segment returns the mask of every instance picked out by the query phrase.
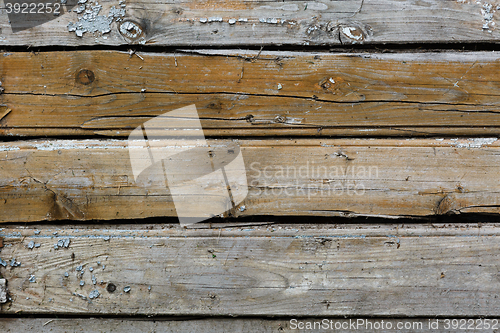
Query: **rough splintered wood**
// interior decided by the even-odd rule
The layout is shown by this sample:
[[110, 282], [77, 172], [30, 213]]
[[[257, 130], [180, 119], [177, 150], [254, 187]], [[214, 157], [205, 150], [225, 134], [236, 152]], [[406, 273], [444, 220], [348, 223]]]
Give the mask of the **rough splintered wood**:
[[[411, 333], [421, 331], [431, 331], [435, 333], [453, 333], [457, 331], [444, 328], [447, 323], [444, 319], [425, 319], [403, 318], [396, 319], [384, 318], [325, 318], [321, 319], [315, 318], [270, 319], [242, 318], [233, 318], [168, 320], [164, 319], [149, 320], [141, 319], [111, 319], [95, 318], [85, 319], [75, 318], [71, 319], [23, 318], [1, 318], [1, 323], [7, 333], [14, 332], [30, 332], [35, 330], [40, 333], [51, 332], [71, 332], [82, 331], [87, 333], [142, 332], [204, 332], [209, 333], [232, 332], [259, 333], [325, 332], [329, 331], [342, 333], [349, 332], [372, 332], [374, 327], [384, 327], [375, 331], [379, 333]], [[459, 319], [459, 325], [463, 323], [479, 327], [485, 327], [484, 322], [489, 323], [490, 329], [481, 329], [481, 332], [493, 333], [497, 330], [490, 327], [496, 322], [489, 319]]]
[[[13, 34], [6, 13], [0, 17], [0, 27], [2, 34], [0, 41], [1, 45], [121, 45], [125, 44], [168, 45], [273, 45], [280, 44], [303, 45], [322, 45], [364, 43], [457, 42], [497, 42], [500, 35], [496, 25], [497, 0], [491, 1], [436, 0], [404, 2], [392, 0], [372, 0], [304, 1], [286, 0], [263, 1], [223, 0], [212, 2], [194, 0], [176, 1], [165, 1], [130, 0], [124, 5], [125, 13], [124, 17], [114, 11], [115, 22], [102, 25], [108, 18], [112, 6], [122, 9], [120, 1], [99, 2], [103, 7], [99, 13], [104, 19], [98, 24], [85, 16], [89, 16], [85, 11], [79, 14], [75, 11], [55, 17], [50, 22]], [[95, 9], [96, 1], [89, 1], [86, 5], [89, 12], [97, 14]], [[68, 26], [79, 22], [87, 28], [70, 30]], [[84, 32], [89, 29], [96, 32]]]
[[0, 279], [0, 304], [8, 302], [7, 301], [7, 287], [6, 280], [1, 278]]
[[98, 51], [30, 53], [5, 53], [0, 59], [4, 92], [0, 97], [0, 102], [12, 111], [0, 121], [0, 135], [92, 135], [127, 136], [131, 130], [156, 116], [193, 103], [197, 107], [206, 136], [357, 135], [497, 135], [500, 127], [500, 116], [498, 85], [500, 54], [488, 52], [454, 53], [338, 54], [300, 52], [271, 52], [198, 50], [191, 53], [142, 53], [137, 56], [125, 52]]
[[[186, 229], [173, 225], [141, 227], [136, 225], [108, 226], [79, 225], [23, 227], [10, 227], [0, 230], [8, 245], [1, 253], [3, 260], [20, 262], [20, 266], [0, 266], [0, 272], [8, 280], [12, 301], [1, 306], [3, 314], [41, 314], [130, 315], [288, 315], [292, 313], [296, 316], [375, 316], [379, 315], [471, 317], [497, 316], [500, 310], [498, 269], [497, 265], [500, 248], [500, 228], [496, 225], [345, 225], [341, 228], [329, 225], [284, 225], [212, 229]], [[70, 247], [54, 250], [54, 244], [65, 238], [71, 238]], [[29, 243], [33, 241], [41, 245], [30, 250]]]
[[[246, 169], [246, 184], [243, 179], [235, 180], [234, 186], [241, 188], [248, 184], [248, 197], [223, 216], [278, 215], [366, 216], [398, 217], [458, 213], [500, 213], [500, 185], [498, 168], [500, 164], [500, 142], [495, 138], [473, 139], [367, 139], [337, 140], [333, 139], [283, 140], [209, 140], [210, 146], [234, 151], [235, 144], [240, 146]], [[144, 218], [158, 216], [176, 216], [174, 205], [161, 168], [149, 171], [148, 177], [135, 181], [130, 162], [127, 140], [35, 140], [22, 142], [5, 142], [0, 145], [0, 222], [13, 222], [70, 219], [80, 220]], [[169, 140], [158, 141], [153, 149], [178, 153], [182, 145], [172, 146]], [[186, 174], [197, 171], [187, 168], [168, 172]], [[176, 198], [197, 201], [191, 192]], [[186, 154], [184, 163], [189, 164], [192, 157]]]

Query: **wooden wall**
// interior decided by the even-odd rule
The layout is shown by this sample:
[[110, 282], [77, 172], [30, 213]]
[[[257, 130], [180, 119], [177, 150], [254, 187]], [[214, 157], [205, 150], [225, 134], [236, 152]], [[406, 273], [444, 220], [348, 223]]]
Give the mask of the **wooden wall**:
[[[492, 320], [500, 313], [498, 254], [500, 191], [500, 118], [498, 1], [429, 0], [419, 1], [374, 0], [262, 1], [220, 0], [102, 1], [87, 0], [45, 23], [17, 31], [5, 9], [0, 11], [0, 300], [0, 331], [171, 332], [299, 332], [291, 318], [302, 322], [382, 319], [394, 326], [402, 321], [434, 332], [457, 331], [446, 327], [446, 318], [469, 321]], [[239, 145], [245, 164], [249, 192], [244, 201], [217, 217], [185, 228], [176, 223], [174, 202], [162, 174], [152, 174], [147, 190], [135, 181], [126, 140], [135, 128], [155, 117], [194, 103], [209, 145], [228, 151]], [[282, 170], [308, 170], [307, 174], [287, 173]], [[406, 331], [386, 327], [379, 332]], [[427, 326], [438, 319], [438, 328]], [[481, 331], [495, 332], [494, 325]], [[33, 25], [30, 17], [21, 24]]]

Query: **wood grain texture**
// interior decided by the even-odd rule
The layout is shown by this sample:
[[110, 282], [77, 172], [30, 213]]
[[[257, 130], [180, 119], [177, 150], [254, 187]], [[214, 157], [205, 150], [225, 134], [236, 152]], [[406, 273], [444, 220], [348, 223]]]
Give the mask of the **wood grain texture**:
[[[243, 201], [221, 216], [282, 215], [342, 216], [371, 216], [390, 217], [423, 216], [460, 213], [499, 213], [500, 201], [499, 167], [500, 163], [500, 142], [495, 138], [473, 139], [353, 139], [222, 140], [209, 140], [209, 146], [231, 152], [239, 144], [245, 165], [246, 178], [235, 180], [236, 189], [248, 185], [248, 195]], [[134, 181], [127, 140], [36, 140], [20, 142], [5, 142], [0, 147], [0, 194], [1, 222], [12, 222], [73, 219], [77, 220], [141, 218], [163, 216], [176, 216], [173, 200], [165, 181], [165, 174], [162, 168], [150, 172], [146, 178]], [[196, 165], [189, 154], [178, 161], [187, 167], [180, 170], [169, 170], [172, 174], [196, 176]], [[151, 150], [177, 153], [183, 146], [174, 147], [169, 140], [164, 140]], [[181, 200], [196, 202], [202, 197], [182, 192]], [[226, 197], [217, 195], [212, 203], [225, 204]]]
[[[437, 333], [452, 333], [456, 330], [443, 328], [446, 324], [444, 319], [425, 319], [403, 318], [397, 319], [381, 318], [352, 318], [348, 319], [330, 318], [313, 318], [289, 319], [274, 319], [236, 318], [228, 319], [222, 318], [212, 319], [208, 318], [202, 319], [167, 320], [163, 319], [113, 319], [93, 318], [85, 319], [75, 318], [71, 319], [27, 318], [0, 318], [0, 323], [5, 329], [5, 333], [37, 331], [41, 333], [52, 332], [52, 333], [82, 331], [90, 333], [139, 332], [205, 332], [210, 333], [233, 332], [260, 333], [282, 332], [287, 333], [298, 332], [302, 333], [309, 332], [323, 332], [332, 331], [341, 333], [350, 332], [370, 332], [373, 327], [385, 327], [376, 331], [382, 333], [411, 333], [419, 330], [424, 331], [431, 331]], [[485, 327], [483, 319], [465, 319], [466, 326], [470, 323], [478, 327]], [[438, 320], [438, 329], [429, 329], [429, 323], [433, 324]], [[481, 329], [481, 332], [493, 333], [496, 329], [487, 329]], [[347, 329], [335, 329], [336, 324], [339, 328], [343, 326]], [[349, 328], [353, 321], [355, 328]]]
[[299, 52], [208, 51], [199, 50], [188, 53], [142, 53], [135, 55], [114, 51], [49, 52], [43, 53], [5, 53], [0, 59], [0, 73], [4, 93], [0, 95], [0, 135], [25, 135], [29, 136], [78, 135], [128, 136], [130, 131], [151, 118], [190, 104], [196, 104], [206, 136], [267, 136], [306, 135], [323, 136], [332, 135], [353, 136], [498, 135], [500, 126], [499, 89], [499, 55], [491, 52], [370, 54], [366, 53], [338, 54]]
[[[0, 19], [0, 28], [2, 32], [1, 45], [123, 45], [135, 43], [160, 46], [167, 45], [281, 45], [326, 45], [360, 43], [466, 42], [497, 42], [500, 36], [495, 24], [498, 1], [474, 1], [438, 0], [418, 1], [372, 0], [268, 1], [221, 0], [213, 2], [192, 0], [169, 1], [128, 0], [125, 7], [126, 13], [121, 22], [114, 22], [94, 33], [84, 31], [81, 38], [68, 30], [68, 24], [78, 22], [84, 13], [78, 14], [74, 12], [62, 15], [47, 23], [13, 34], [4, 10]], [[131, 37], [132, 33], [120, 33], [121, 24], [131, 21], [140, 25], [141, 32]], [[112, 6], [120, 8], [120, 1], [99, 1], [103, 8], [98, 15], [107, 16]], [[488, 11], [482, 13], [483, 5], [493, 5]], [[109, 33], [101, 33], [109, 29]]]
[[[0, 308], [3, 314], [168, 315], [245, 315], [344, 316], [469, 316], [496, 316], [500, 309], [498, 269], [498, 259], [500, 230], [497, 225], [349, 225], [342, 226], [286, 224], [250, 227], [225, 227], [214, 229], [186, 229], [167, 224], [150, 226], [130, 225], [113, 226], [67, 225], [62, 226], [8, 227], [0, 230], [8, 245], [1, 252], [3, 260], [20, 262], [19, 267], [0, 266], [0, 272], [7, 280], [11, 301]], [[55, 250], [53, 245], [63, 239], [71, 239], [68, 247]], [[90, 299], [90, 292], [99, 291], [99, 297]], [[114, 292], [107, 292], [111, 283], [117, 288]], [[29, 250], [32, 241], [41, 245]]]

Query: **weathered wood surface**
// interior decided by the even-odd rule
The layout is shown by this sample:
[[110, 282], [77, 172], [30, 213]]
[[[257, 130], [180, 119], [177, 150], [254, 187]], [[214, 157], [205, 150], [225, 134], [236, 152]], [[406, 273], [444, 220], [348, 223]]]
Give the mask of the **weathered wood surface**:
[[[7, 280], [11, 301], [1, 306], [1, 313], [9, 314], [164, 315], [248, 315], [343, 316], [452, 316], [497, 316], [500, 310], [498, 260], [500, 230], [497, 225], [345, 225], [339, 228], [332, 225], [273, 225], [250, 227], [225, 227], [213, 229], [186, 229], [173, 225], [130, 225], [114, 226], [70, 225], [3, 228], [0, 232], [6, 243], [0, 257], [9, 263], [6, 268], [0, 265], [0, 272]], [[54, 249], [54, 244], [69, 239], [68, 246]], [[97, 298], [88, 298], [95, 289], [100, 293]], [[15, 267], [9, 266], [12, 259], [21, 264]], [[30, 250], [30, 242], [41, 245]]]
[[[372, 332], [374, 327], [385, 327], [375, 331], [382, 333], [396, 332], [401, 333], [411, 333], [422, 331], [436, 333], [454, 333], [457, 329], [443, 328], [449, 324], [443, 319], [424, 319], [402, 318], [398, 319], [382, 318], [350, 318], [346, 319], [332, 318], [307, 318], [277, 319], [233, 318], [169, 320], [161, 319], [114, 319], [92, 318], [86, 319], [75, 318], [69, 319], [51, 318], [0, 318], [0, 326], [3, 325], [6, 333], [17, 332], [37, 332], [41, 333], [50, 332], [54, 333], [82, 331], [87, 333], [140, 332], [198, 332], [215, 333], [228, 332], [263, 333], [280, 332], [287, 333], [298, 332], [303, 333], [335, 331], [340, 333], [349, 332]], [[458, 320], [458, 326], [465, 322], [465, 328], [472, 323], [472, 327], [482, 327], [481, 332], [493, 333], [497, 330], [491, 328], [492, 319], [463, 319]], [[485, 329], [485, 323], [489, 324], [490, 329]], [[438, 322], [437, 329], [428, 328], [435, 327], [436, 320]], [[335, 329], [335, 325], [346, 328]]]
[[424, 135], [498, 135], [500, 125], [498, 78], [500, 74], [499, 55], [493, 52], [370, 54], [362, 53], [338, 54], [299, 52], [215, 51], [203, 50], [187, 53], [140, 53], [136, 55], [114, 51], [49, 52], [43, 53], [5, 53], [0, 58], [0, 69], [3, 92], [0, 96], [0, 135], [94, 135], [127, 136], [131, 130], [157, 115], [191, 104], [196, 104], [205, 134], [218, 136], [353, 135], [359, 136], [378, 135], [413, 136]]
[[[240, 146], [245, 165], [248, 194], [245, 200], [223, 216], [278, 215], [348, 216], [374, 216], [389, 217], [422, 216], [459, 213], [500, 213], [500, 142], [495, 138], [474, 139], [348, 139], [226, 140], [209, 140], [210, 146], [233, 151], [235, 143]], [[134, 181], [127, 140], [36, 140], [20, 142], [4, 142], [0, 147], [0, 218], [2, 222], [14, 222], [71, 219], [79, 220], [144, 218], [158, 216], [176, 216], [173, 201], [165, 182], [164, 170], [152, 171], [146, 179]], [[150, 151], [177, 152], [183, 147], [173, 147], [168, 139], [159, 143]], [[186, 175], [192, 171], [188, 168], [170, 172]], [[235, 182], [237, 187], [245, 186], [243, 177]], [[191, 156], [186, 156], [181, 162], [190, 164]]]
[[[116, 15], [112, 23], [105, 26], [99, 26], [88, 19], [82, 19], [85, 13], [72, 12], [54, 17], [53, 21], [13, 34], [4, 9], [0, 17], [1, 45], [122, 45], [126, 44], [167, 45], [276, 45], [284, 44], [299, 45], [321, 45], [365, 43], [464, 42], [497, 42], [500, 36], [496, 23], [497, 1], [434, 0], [420, 1], [371, 0], [273, 1], [248, 1], [222, 0], [213, 2], [193, 0], [179, 1], [162, 1], [130, 0], [125, 2], [125, 13]], [[103, 7], [98, 15], [108, 16], [111, 6], [121, 8], [120, 1], [98, 1]], [[91, 32], [80, 31], [81, 37], [77, 36], [78, 30], [69, 32], [68, 23], [85, 22]], [[97, 14], [91, 7], [97, 1], [88, 1], [87, 10]], [[137, 23], [137, 28], [131, 29], [127, 22]], [[29, 16], [24, 23], [31, 21]]]

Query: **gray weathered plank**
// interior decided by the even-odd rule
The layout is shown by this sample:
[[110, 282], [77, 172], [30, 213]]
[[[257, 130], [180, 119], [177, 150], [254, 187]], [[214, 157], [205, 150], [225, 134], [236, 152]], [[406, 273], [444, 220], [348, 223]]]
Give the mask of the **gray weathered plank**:
[[[471, 316], [495, 316], [500, 312], [498, 260], [500, 230], [498, 225], [345, 225], [339, 228], [333, 225], [279, 225], [236, 227], [209, 229], [185, 229], [171, 224], [145, 226], [135, 225], [108, 226], [78, 225], [22, 227], [11, 226], [0, 230], [5, 242], [1, 255], [3, 260], [19, 262], [19, 266], [0, 266], [0, 273], [7, 279], [11, 300], [0, 308], [3, 314], [168, 315], [235, 315], [354, 316]], [[70, 240], [67, 247], [54, 248], [54, 244], [66, 239]], [[98, 298], [88, 298], [95, 289], [99, 292]], [[30, 242], [41, 245], [30, 250]], [[109, 293], [110, 283], [117, 288]], [[83, 267], [83, 275], [77, 269]]]
[[[120, 15], [108, 26], [100, 26], [95, 33], [81, 31], [82, 37], [77, 37], [77, 31], [68, 32], [68, 24], [78, 22], [85, 13], [78, 14], [74, 12], [58, 16], [53, 21], [13, 34], [4, 9], [0, 18], [1, 45], [119, 45], [136, 43], [150, 45], [277, 45], [281, 44], [302, 45], [325, 45], [359, 43], [460, 42], [497, 42], [500, 36], [495, 24], [498, 1], [487, 2], [483, 1], [439, 0], [415, 1], [376, 0], [264, 1], [225, 0], [210, 2], [165, 0], [153, 2], [148, 0], [128, 0], [125, 6], [125, 16]], [[107, 17], [112, 6], [121, 7], [118, 0], [98, 1], [103, 7], [99, 14]], [[87, 1], [88, 10], [96, 1]], [[132, 29], [129, 22], [138, 24]], [[89, 30], [96, 27], [90, 22]], [[29, 16], [25, 21], [29, 25]]]

